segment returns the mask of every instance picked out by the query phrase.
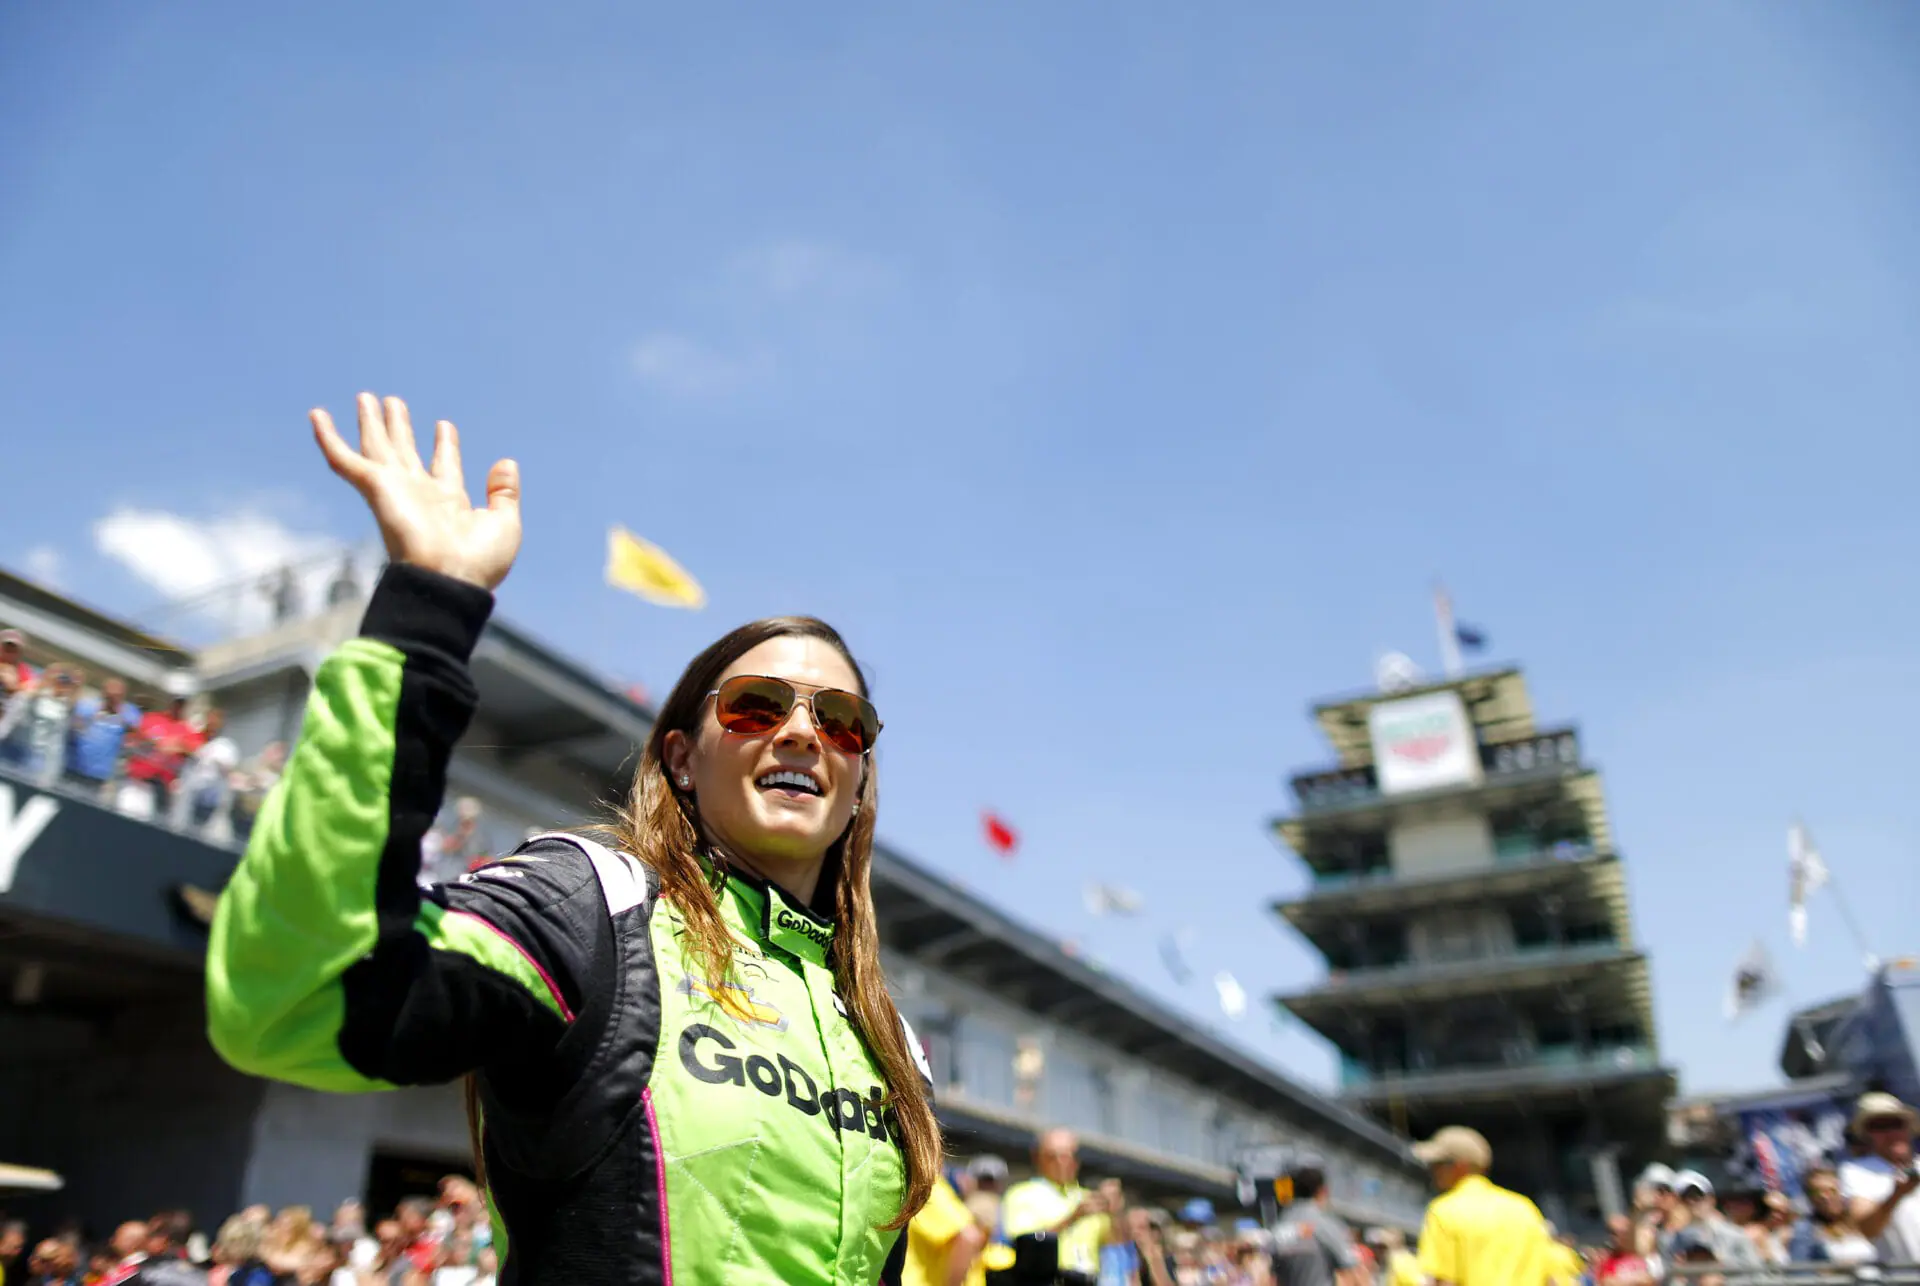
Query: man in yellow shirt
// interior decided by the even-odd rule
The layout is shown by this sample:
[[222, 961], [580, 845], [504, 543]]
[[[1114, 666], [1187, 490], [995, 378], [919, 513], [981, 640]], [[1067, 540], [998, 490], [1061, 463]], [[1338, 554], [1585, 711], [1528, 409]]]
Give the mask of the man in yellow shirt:
[[1543, 1286], [1552, 1278], [1551, 1239], [1540, 1211], [1528, 1198], [1494, 1185], [1484, 1176], [1492, 1161], [1490, 1146], [1481, 1134], [1467, 1127], [1449, 1126], [1413, 1148], [1415, 1157], [1426, 1164], [1439, 1195], [1429, 1205], [1419, 1238], [1418, 1257], [1420, 1271], [1439, 1286]]
[[1105, 1199], [1078, 1184], [1079, 1165], [1076, 1138], [1071, 1131], [1056, 1128], [1039, 1136], [1033, 1155], [1037, 1176], [1009, 1187], [1002, 1200], [1002, 1232], [1009, 1243], [1030, 1234], [1046, 1232], [1057, 1238], [1060, 1272], [1064, 1280], [1094, 1282], [1100, 1270], [1100, 1248], [1113, 1238]]
[[908, 1243], [902, 1274], [902, 1286], [982, 1286], [985, 1272], [978, 1259], [988, 1237], [945, 1176], [936, 1180], [927, 1202], [909, 1223], [906, 1233]]

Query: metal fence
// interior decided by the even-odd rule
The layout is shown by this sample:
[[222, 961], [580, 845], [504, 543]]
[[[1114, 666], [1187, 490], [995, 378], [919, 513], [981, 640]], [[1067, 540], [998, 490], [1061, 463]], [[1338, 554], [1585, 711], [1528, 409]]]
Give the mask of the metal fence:
[[1800, 1263], [1759, 1268], [1738, 1268], [1709, 1263], [1675, 1263], [1667, 1266], [1666, 1281], [1671, 1282], [1717, 1282], [1727, 1286], [1853, 1286], [1860, 1283], [1873, 1283], [1879, 1286], [1920, 1286], [1920, 1265]]
[[384, 565], [385, 553], [377, 541], [325, 546], [288, 558], [255, 561], [243, 556], [236, 557], [245, 569], [193, 594], [169, 600], [139, 613], [134, 619], [141, 628], [192, 647], [201, 647], [288, 627], [350, 602], [363, 601]]

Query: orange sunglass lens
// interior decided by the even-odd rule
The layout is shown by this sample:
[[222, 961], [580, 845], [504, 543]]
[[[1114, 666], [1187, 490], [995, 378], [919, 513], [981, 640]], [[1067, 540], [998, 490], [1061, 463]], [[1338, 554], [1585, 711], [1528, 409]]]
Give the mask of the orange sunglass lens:
[[721, 686], [716, 701], [716, 717], [726, 731], [742, 735], [755, 735], [764, 733], [779, 725], [791, 712], [796, 694], [792, 687], [777, 680], [753, 676], [741, 676], [730, 680]]
[[840, 690], [828, 689], [815, 693], [812, 704], [814, 714], [822, 735], [845, 753], [860, 754], [870, 750], [879, 731], [879, 722], [871, 704], [854, 694]]

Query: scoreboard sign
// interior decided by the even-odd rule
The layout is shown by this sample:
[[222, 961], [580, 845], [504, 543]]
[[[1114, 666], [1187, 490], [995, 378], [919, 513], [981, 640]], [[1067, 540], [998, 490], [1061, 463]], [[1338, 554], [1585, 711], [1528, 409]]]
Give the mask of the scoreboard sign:
[[1374, 705], [1368, 713], [1378, 787], [1384, 795], [1476, 784], [1482, 780], [1481, 755], [1463, 704], [1457, 691], [1445, 691]]

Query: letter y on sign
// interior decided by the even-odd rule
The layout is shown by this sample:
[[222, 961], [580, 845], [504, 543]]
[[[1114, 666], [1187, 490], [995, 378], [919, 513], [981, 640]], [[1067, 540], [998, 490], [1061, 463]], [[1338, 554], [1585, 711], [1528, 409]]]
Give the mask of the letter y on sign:
[[16, 813], [14, 788], [10, 785], [0, 782], [0, 895], [11, 890], [20, 859], [59, 811], [58, 801], [50, 795], [33, 795]]

